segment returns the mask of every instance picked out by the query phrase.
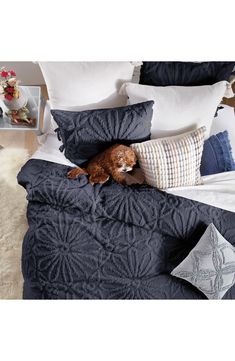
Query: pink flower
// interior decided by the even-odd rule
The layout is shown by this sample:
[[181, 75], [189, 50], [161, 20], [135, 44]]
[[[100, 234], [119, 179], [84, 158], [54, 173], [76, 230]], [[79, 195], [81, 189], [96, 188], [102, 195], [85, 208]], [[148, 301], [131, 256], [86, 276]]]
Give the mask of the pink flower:
[[7, 100], [11, 101], [13, 98], [13, 96], [9, 94], [6, 94], [4, 95]]
[[14, 93], [14, 88], [12, 87], [7, 87], [5, 90], [9, 93], [11, 94]]
[[11, 70], [9, 72], [11, 76], [16, 76], [16, 75], [15, 71]]
[[8, 77], [8, 72], [7, 72], [3, 70], [1, 73], [1, 77], [5, 77], [4, 78]]

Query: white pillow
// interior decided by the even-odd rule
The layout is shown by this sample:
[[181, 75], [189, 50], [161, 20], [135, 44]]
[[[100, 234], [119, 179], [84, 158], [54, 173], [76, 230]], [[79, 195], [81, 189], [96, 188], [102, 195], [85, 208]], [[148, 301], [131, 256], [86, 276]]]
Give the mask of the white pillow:
[[123, 85], [120, 91], [122, 94], [126, 94], [129, 98], [129, 103], [133, 104], [149, 100], [154, 100], [154, 110], [152, 122], [151, 135], [152, 139], [161, 137], [165, 137], [179, 134], [193, 130], [202, 126], [206, 126], [206, 138], [208, 138], [210, 133], [211, 124], [213, 120], [216, 110], [222, 99], [231, 89], [231, 85], [224, 80], [213, 85], [205, 86], [184, 87], [178, 86], [171, 86], [159, 87], [143, 85], [131, 83], [127, 83]]
[[52, 123], [52, 119], [50, 102], [47, 100], [45, 104], [44, 110], [43, 119], [42, 133], [45, 134], [55, 134], [54, 131], [55, 128], [53, 128]]
[[232, 150], [233, 157], [235, 160], [235, 117], [234, 108], [229, 106], [225, 105], [222, 104], [223, 109], [218, 110], [218, 115], [214, 119], [212, 123], [212, 125], [210, 135], [214, 135], [225, 130], [227, 130]]
[[65, 110], [69, 107], [76, 107], [76, 110], [86, 110], [88, 109], [113, 107], [126, 105], [126, 96], [120, 95], [119, 90], [122, 84], [127, 81], [131, 81], [136, 63], [132, 62], [39, 62], [39, 64], [45, 80], [51, 104], [51, 108], [63, 109]]

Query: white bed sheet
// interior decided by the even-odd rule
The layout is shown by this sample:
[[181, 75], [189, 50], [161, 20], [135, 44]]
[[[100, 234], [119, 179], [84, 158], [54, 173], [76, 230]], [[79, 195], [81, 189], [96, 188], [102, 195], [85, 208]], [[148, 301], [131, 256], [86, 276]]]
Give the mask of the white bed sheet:
[[168, 189], [167, 192], [173, 194], [204, 203], [230, 211], [235, 212], [235, 171], [231, 171], [202, 177], [203, 181], [202, 185], [186, 187], [181, 187]]
[[49, 161], [70, 166], [76, 166], [76, 165], [70, 162], [59, 149], [59, 148], [62, 144], [62, 142], [58, 140], [57, 136], [54, 134], [48, 134], [45, 141], [32, 156], [31, 158], [35, 159], [40, 159]]
[[[198, 186], [182, 187], [168, 189], [167, 192], [173, 194], [197, 201], [234, 212], [235, 212], [235, 171], [232, 171], [203, 177], [203, 184]], [[72, 163], [67, 159], [66, 159], [63, 153], [59, 151], [59, 148], [62, 143], [58, 140], [56, 135], [49, 134], [44, 144], [33, 154], [32, 159], [40, 159], [70, 166], [76, 166]]]

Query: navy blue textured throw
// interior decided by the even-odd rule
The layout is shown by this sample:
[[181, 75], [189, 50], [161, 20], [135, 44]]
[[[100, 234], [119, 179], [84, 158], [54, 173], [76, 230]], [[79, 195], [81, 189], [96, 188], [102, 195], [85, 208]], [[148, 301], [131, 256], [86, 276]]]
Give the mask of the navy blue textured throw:
[[[235, 247], [235, 213], [230, 212], [197, 202], [163, 192], [149, 186], [123, 186], [112, 181], [102, 185], [91, 186], [84, 175], [75, 180], [67, 180], [67, 172], [72, 168], [41, 160], [32, 159], [25, 164], [18, 176], [18, 182], [26, 188], [29, 203], [27, 212], [29, 227], [23, 242], [22, 265], [24, 280], [24, 299], [202, 299], [206, 296], [188, 282], [170, 275], [173, 269], [182, 262], [199, 240], [209, 224], [213, 223], [222, 235]], [[224, 296], [228, 299], [235, 299], [235, 285]]]

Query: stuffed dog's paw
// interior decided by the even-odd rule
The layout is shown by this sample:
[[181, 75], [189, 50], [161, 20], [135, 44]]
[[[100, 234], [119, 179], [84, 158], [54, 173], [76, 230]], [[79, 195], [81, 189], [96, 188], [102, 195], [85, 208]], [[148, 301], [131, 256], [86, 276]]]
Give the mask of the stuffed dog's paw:
[[70, 179], [76, 179], [78, 176], [83, 175], [88, 175], [88, 173], [83, 169], [79, 167], [75, 168], [72, 169], [72, 170], [67, 173], [67, 177]]
[[110, 177], [109, 175], [104, 173], [105, 174], [91, 175], [89, 178], [89, 182], [91, 185], [98, 184], [102, 184], [106, 183], [109, 179]]

